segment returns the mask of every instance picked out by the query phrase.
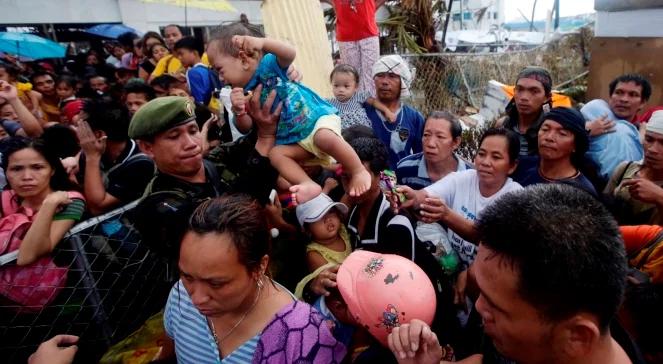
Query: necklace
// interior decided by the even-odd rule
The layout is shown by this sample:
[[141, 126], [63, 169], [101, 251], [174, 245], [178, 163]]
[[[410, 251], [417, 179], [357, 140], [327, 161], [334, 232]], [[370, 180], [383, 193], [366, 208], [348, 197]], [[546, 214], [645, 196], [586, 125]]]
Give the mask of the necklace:
[[[381, 115], [385, 118], [380, 118], [383, 128], [390, 134], [394, 132], [398, 132], [402, 123], [403, 114], [402, 109], [399, 112], [398, 122], [393, 130], [392, 130], [388, 128], [386, 122], [385, 124], [386, 117], [383, 116], [385, 115]], [[380, 116], [381, 114], [382, 113], [378, 114]]]
[[217, 346], [219, 346], [221, 342], [228, 338], [233, 332], [243, 321], [247, 316], [255, 307], [261, 294], [262, 288], [261, 284], [258, 287], [258, 292], [251, 307], [250, 307], [225, 335], [219, 339], [213, 322], [211, 319], [208, 319], [212, 332], [213, 337]]
[[562, 180], [577, 178], [578, 177], [580, 173], [579, 170], [576, 169], [574, 173], [570, 176], [569, 177], [555, 178], [557, 179], [550, 178], [544, 175], [544, 174], [540, 167], [539, 166], [538, 171], [539, 175], [545, 180], [549, 182], [556, 182]]

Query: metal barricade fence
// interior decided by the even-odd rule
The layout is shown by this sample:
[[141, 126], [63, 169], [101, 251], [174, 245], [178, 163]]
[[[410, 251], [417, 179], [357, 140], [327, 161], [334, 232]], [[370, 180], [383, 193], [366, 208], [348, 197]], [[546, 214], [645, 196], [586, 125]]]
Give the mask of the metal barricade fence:
[[588, 28], [583, 28], [579, 32], [566, 34], [555, 40], [532, 49], [499, 53], [457, 53], [413, 54], [401, 55], [415, 71], [415, 77], [411, 86], [412, 96], [409, 102], [425, 115], [434, 110], [446, 110], [463, 115], [465, 107], [470, 106], [480, 108], [488, 82], [492, 79], [507, 84], [513, 84], [518, 73], [526, 66], [540, 66], [549, 70], [556, 85], [572, 79], [588, 70], [589, 45], [593, 36], [592, 31]]
[[[96, 363], [108, 348], [125, 337], [140, 326], [146, 319], [164, 307], [173, 280], [169, 277], [167, 264], [141, 243], [140, 236], [130, 222], [130, 215], [137, 201], [106, 214], [82, 222], [72, 228], [58, 245], [52, 255], [57, 266], [68, 268], [67, 282], [50, 304], [37, 310], [28, 311], [21, 307], [0, 298], [0, 362], [15, 363], [26, 363], [28, 357], [40, 343], [57, 334], [66, 333], [80, 336], [79, 351], [76, 357], [76, 363]], [[14, 264], [3, 260], [0, 264]]]

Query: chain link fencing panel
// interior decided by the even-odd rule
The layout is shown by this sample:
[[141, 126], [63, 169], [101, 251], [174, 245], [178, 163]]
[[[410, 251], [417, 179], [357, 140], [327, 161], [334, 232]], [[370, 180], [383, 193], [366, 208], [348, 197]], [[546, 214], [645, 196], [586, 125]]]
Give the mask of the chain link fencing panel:
[[550, 70], [555, 86], [572, 79], [586, 71], [588, 67], [589, 42], [592, 36], [590, 31], [583, 28], [580, 32], [563, 35], [558, 39], [541, 46], [528, 50], [499, 53], [440, 53], [434, 54], [402, 55], [416, 73], [411, 88], [412, 94], [410, 103], [425, 115], [435, 110], [447, 110], [459, 114], [466, 114], [465, 108], [469, 106], [480, 109], [486, 86], [491, 79], [507, 84], [514, 84], [518, 73], [527, 66], [539, 66]]
[[26, 363], [29, 355], [34, 352], [39, 344], [57, 334], [67, 333], [80, 336], [79, 348], [76, 363], [96, 363], [107, 349], [141, 326], [146, 319], [163, 308], [173, 281], [167, 264], [143, 246], [139, 235], [130, 222], [135, 202], [104, 215], [84, 221], [70, 230], [52, 254], [56, 266], [68, 268], [68, 277], [65, 285], [50, 304], [38, 310], [29, 310], [5, 301], [0, 302], [0, 361], [10, 363]]
[[[532, 49], [499, 53], [455, 53], [413, 54], [401, 55], [409, 64], [414, 73], [414, 77], [411, 87], [412, 96], [406, 101], [425, 116], [434, 110], [446, 110], [462, 116], [479, 111], [489, 80], [496, 80], [505, 84], [514, 84], [518, 73], [527, 66], [544, 67], [550, 71], [555, 85], [569, 86], [580, 85], [580, 89], [584, 90], [589, 62], [589, 45], [593, 35], [591, 28], [582, 28], [579, 32], [566, 34], [550, 42]], [[463, 132], [462, 144], [458, 151], [465, 159], [472, 160], [478, 147], [478, 139], [482, 132], [483, 128], [471, 128]], [[576, 87], [574, 97], [582, 100], [584, 96], [583, 92], [578, 93]], [[491, 125], [496, 120], [489, 120], [483, 126]]]

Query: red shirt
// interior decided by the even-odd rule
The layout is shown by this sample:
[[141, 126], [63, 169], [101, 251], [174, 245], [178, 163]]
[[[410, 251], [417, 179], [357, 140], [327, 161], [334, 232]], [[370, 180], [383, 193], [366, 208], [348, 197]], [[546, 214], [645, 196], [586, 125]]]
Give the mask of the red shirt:
[[651, 117], [653, 113], [653, 112], [663, 110], [663, 106], [656, 106], [648, 109], [643, 115], [638, 118], [637, 114], [631, 122], [633, 123], [637, 122], [642, 123], [647, 123]]
[[376, 8], [375, 5], [375, 0], [333, 0], [337, 20], [336, 23], [336, 37], [337, 41], [348, 42], [360, 40], [378, 35], [378, 28], [375, 19]]

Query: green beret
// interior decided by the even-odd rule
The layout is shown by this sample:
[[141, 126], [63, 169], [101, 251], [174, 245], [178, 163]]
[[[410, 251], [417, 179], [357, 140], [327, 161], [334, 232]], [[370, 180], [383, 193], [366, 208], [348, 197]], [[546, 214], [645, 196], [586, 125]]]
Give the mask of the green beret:
[[185, 124], [196, 119], [194, 103], [188, 98], [176, 96], [168, 96], [154, 99], [141, 107], [133, 116], [128, 131], [129, 137], [133, 139], [144, 139], [153, 137], [159, 133], [180, 125]]

